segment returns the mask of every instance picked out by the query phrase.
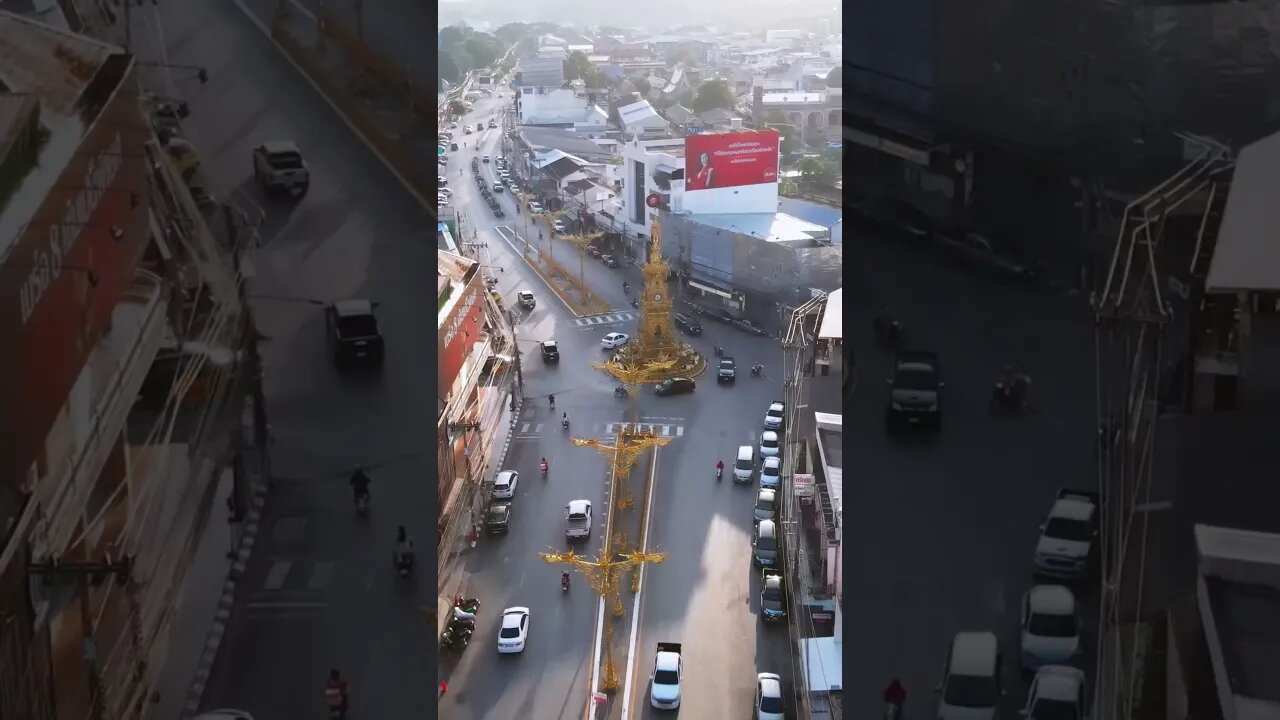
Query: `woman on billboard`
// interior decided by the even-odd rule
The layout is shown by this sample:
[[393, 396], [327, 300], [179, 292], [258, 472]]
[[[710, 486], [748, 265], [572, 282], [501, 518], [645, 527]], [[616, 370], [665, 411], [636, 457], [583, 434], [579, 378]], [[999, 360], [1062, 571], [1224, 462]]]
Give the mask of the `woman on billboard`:
[[692, 190], [712, 188], [714, 169], [711, 165], [711, 157], [710, 153], [705, 151], [699, 154], [699, 169], [692, 177], [687, 179], [686, 184], [686, 190]]

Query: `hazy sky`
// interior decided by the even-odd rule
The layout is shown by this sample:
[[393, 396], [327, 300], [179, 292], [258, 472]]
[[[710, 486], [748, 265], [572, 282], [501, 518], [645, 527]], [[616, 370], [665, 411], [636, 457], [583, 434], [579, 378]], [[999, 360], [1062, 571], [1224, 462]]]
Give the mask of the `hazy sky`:
[[[827, 2], [805, 3], [781, 3], [776, 0], [702, 0], [696, 3], [685, 0], [646, 0], [636, 3], [584, 3], [579, 0], [526, 0], [514, 4], [506, 0], [439, 0], [440, 26], [455, 24], [462, 19], [476, 26], [483, 22], [492, 23], [495, 28], [507, 22], [533, 22], [540, 21], [579, 26], [598, 24], [646, 27], [656, 29], [699, 23], [714, 23], [718, 29], [729, 31], [746, 30], [763, 30], [776, 20], [806, 17], [822, 17], [839, 18], [840, 5]], [[734, 18], [744, 18], [741, 24], [734, 24]]]

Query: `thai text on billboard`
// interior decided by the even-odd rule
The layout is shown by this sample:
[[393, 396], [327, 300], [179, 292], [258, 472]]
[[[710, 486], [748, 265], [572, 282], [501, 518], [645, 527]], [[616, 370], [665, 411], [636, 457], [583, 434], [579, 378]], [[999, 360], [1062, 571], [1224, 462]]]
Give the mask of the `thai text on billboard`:
[[777, 182], [779, 142], [779, 134], [772, 130], [692, 135], [686, 137], [685, 191], [693, 191], [772, 183]]

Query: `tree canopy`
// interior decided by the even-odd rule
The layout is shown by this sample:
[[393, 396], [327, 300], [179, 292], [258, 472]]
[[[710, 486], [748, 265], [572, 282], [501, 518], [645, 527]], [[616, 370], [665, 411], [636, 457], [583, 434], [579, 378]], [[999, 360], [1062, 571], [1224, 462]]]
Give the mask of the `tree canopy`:
[[789, 124], [785, 115], [780, 111], [775, 109], [766, 112], [766, 126], [780, 133], [780, 151], [784, 156], [796, 152], [802, 145], [797, 129]]
[[734, 96], [727, 82], [721, 78], [704, 82], [700, 85], [694, 98], [692, 108], [695, 112], [699, 113], [716, 108], [730, 110], [734, 109]]
[[582, 51], [573, 51], [564, 61], [563, 65], [565, 80], [582, 79], [587, 87], [599, 88], [607, 84], [607, 79], [595, 66]]
[[458, 83], [469, 71], [489, 66], [506, 52], [508, 45], [493, 35], [477, 31], [465, 26], [449, 26], [439, 30], [438, 41], [439, 77], [452, 83]]
[[837, 168], [835, 163], [818, 157], [806, 157], [799, 163], [799, 168], [802, 178], [806, 181], [821, 184], [831, 184], [837, 178]]

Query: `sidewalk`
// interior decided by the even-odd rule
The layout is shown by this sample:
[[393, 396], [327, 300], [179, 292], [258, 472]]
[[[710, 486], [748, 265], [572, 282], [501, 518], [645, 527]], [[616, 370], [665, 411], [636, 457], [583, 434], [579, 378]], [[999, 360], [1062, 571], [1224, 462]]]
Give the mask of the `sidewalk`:
[[[169, 627], [169, 641], [163, 655], [164, 662], [152, 689], [154, 701], [145, 712], [146, 720], [175, 720], [192, 717], [197, 712], [207, 678], [217, 654], [234, 599], [237, 580], [244, 569], [255, 543], [260, 515], [267, 496], [267, 472], [260, 461], [263, 455], [254, 448], [246, 448], [243, 457], [248, 499], [244, 516], [238, 523], [230, 523], [226, 502], [233, 490], [233, 467], [221, 467], [214, 482], [213, 501], [203, 530], [190, 561]], [[251, 403], [247, 403], [240, 421], [248, 424], [251, 433], [252, 413]]]
[[[453, 536], [441, 538], [437, 552], [438, 573], [438, 594], [436, 612], [437, 635], [443, 633], [451, 608], [451, 599], [460, 594], [465, 595], [469, 574], [465, 568], [472, 549], [466, 535], [472, 527], [471, 523], [457, 523]], [[491, 461], [485, 466], [486, 479], [504, 463], [510, 446], [514, 428], [523, 407], [523, 399], [517, 397], [515, 410], [508, 409], [503, 413], [508, 421], [499, 423], [492, 450]], [[445, 561], [439, 561], [442, 553]]]

